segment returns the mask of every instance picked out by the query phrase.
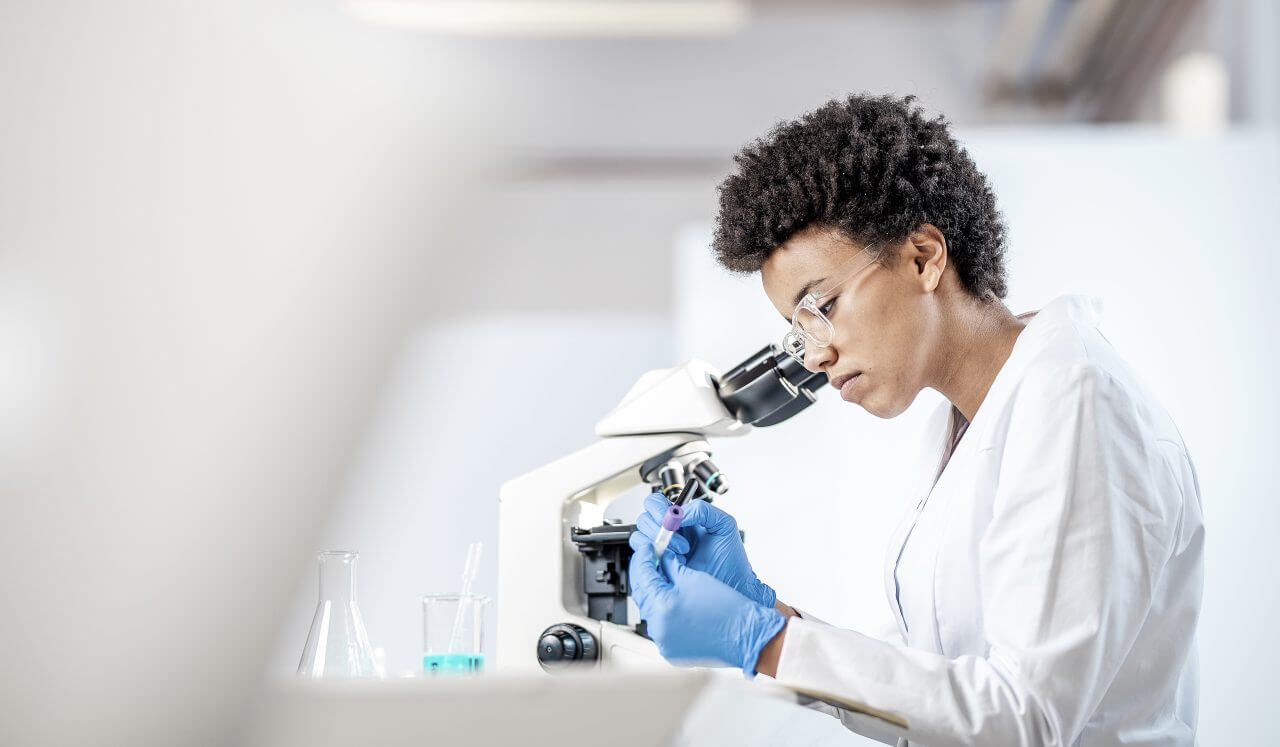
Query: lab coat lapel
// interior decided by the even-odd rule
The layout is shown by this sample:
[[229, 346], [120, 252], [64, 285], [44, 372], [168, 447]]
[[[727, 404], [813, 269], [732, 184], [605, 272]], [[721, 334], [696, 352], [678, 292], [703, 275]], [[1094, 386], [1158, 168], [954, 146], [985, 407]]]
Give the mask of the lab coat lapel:
[[899, 600], [896, 574], [898, 562], [923, 505], [939, 479], [945, 466], [942, 461], [946, 452], [951, 425], [952, 404], [944, 401], [930, 417], [926, 426], [920, 464], [925, 465], [915, 486], [910, 503], [904, 507], [902, 516], [886, 548], [886, 557], [884, 565], [884, 582], [886, 598], [895, 618], [899, 632], [905, 642], [907, 635], [905, 617]]

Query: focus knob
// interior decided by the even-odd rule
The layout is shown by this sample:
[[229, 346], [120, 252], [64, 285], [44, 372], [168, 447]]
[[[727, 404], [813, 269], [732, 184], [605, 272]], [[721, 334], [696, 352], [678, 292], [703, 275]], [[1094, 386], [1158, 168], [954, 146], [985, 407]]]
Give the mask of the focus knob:
[[598, 659], [598, 649], [595, 638], [583, 627], [570, 623], [552, 625], [544, 631], [539, 638], [537, 646], [538, 661], [545, 670], [550, 671], [562, 670], [577, 663], [592, 663]]

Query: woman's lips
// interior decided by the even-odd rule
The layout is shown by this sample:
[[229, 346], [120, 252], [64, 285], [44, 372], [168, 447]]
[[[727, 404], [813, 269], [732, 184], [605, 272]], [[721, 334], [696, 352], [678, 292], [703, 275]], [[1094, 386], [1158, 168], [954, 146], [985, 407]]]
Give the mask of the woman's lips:
[[831, 380], [831, 384], [840, 391], [841, 397], [847, 400], [852, 387], [860, 378], [863, 372], [859, 371], [850, 374], [840, 375]]
[[851, 401], [850, 399], [853, 389], [860, 380], [862, 375], [860, 372], [846, 379], [840, 389], [841, 398], [847, 401]]

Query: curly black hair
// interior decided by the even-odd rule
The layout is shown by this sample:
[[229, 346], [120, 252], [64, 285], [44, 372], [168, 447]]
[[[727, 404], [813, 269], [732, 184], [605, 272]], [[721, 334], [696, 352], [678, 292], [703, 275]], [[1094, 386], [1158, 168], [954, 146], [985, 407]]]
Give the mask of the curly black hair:
[[721, 265], [740, 274], [757, 272], [771, 252], [798, 231], [810, 225], [836, 229], [851, 240], [863, 243], [899, 242], [927, 222], [937, 227], [946, 238], [949, 255], [966, 289], [979, 298], [1007, 294], [1004, 260], [1006, 231], [991, 188], [966, 151], [953, 138], [944, 117], [927, 118], [913, 97], [853, 95], [844, 100], [835, 99], [794, 121], [779, 123], [764, 137], [747, 144], [734, 158], [737, 168], [719, 187], [720, 205], [713, 248]]

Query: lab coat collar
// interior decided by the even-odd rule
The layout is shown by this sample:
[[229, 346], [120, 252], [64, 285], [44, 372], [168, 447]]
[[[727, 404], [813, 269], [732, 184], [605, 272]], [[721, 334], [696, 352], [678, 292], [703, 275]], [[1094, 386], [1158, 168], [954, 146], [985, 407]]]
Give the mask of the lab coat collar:
[[1096, 328], [1101, 319], [1102, 305], [1101, 300], [1093, 296], [1075, 295], [1066, 295], [1055, 299], [1043, 307], [1039, 312], [1035, 313], [1026, 331], [1030, 330], [1033, 325], [1046, 326], [1056, 321], [1068, 320]]
[[1100, 321], [1102, 304], [1096, 297], [1079, 295], [1066, 295], [1053, 300], [1036, 312], [1019, 315], [1019, 318], [1027, 319], [1028, 323], [1019, 335], [1010, 356], [998, 373], [974, 418], [975, 422], [981, 419], [984, 411], [999, 407], [998, 403], [1010, 394], [1022, 377], [1025, 368], [1043, 347], [1043, 338], [1059, 325], [1064, 323], [1096, 328]]
[[[1020, 334], [1008, 359], [999, 371], [975, 417], [975, 421], [979, 419], [984, 409], [990, 409], [987, 405], [1002, 398], [1004, 392], [1021, 378], [1021, 372], [1039, 347], [1036, 339], [1061, 322], [1075, 323], [1095, 328], [1100, 321], [1102, 305], [1098, 298], [1084, 295], [1063, 295], [1044, 305], [1040, 310], [1019, 314], [1018, 318], [1026, 320], [1027, 325]], [[954, 417], [959, 416], [952, 403], [944, 399], [930, 419], [926, 431], [929, 435], [923, 455], [925, 464], [930, 467], [921, 483], [921, 500], [931, 491], [945, 467], [942, 458], [948, 445]]]

